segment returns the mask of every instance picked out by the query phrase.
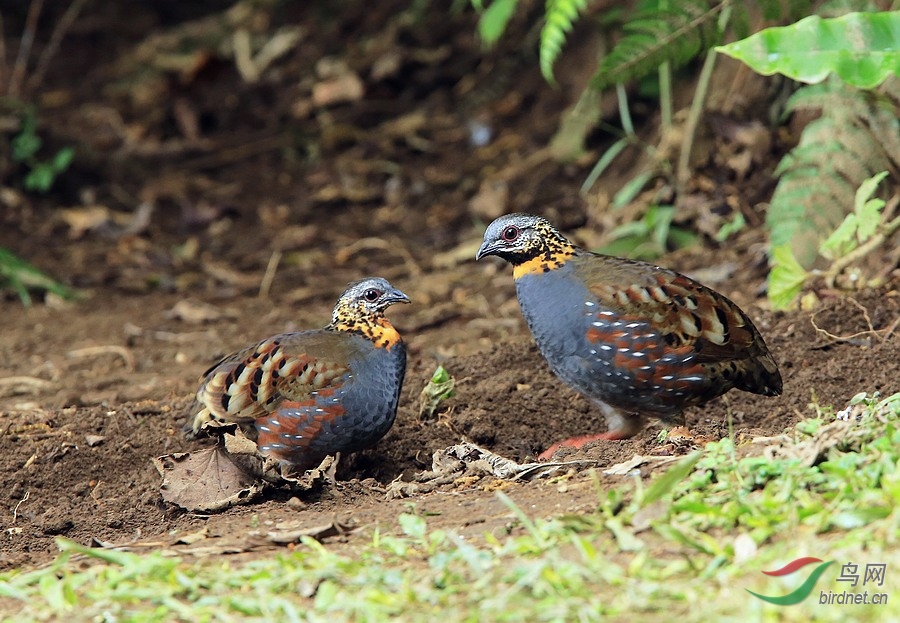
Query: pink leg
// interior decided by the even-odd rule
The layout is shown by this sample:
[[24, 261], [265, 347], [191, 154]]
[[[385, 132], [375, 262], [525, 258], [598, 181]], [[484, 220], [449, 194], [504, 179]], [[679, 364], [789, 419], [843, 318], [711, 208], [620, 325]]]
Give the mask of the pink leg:
[[574, 437], [554, 444], [538, 456], [538, 460], [550, 460], [556, 451], [562, 447], [568, 447], [578, 449], [590, 442], [601, 440], [620, 440], [632, 437], [642, 429], [643, 418], [637, 413], [625, 413], [599, 400], [595, 402], [604, 415], [607, 422], [608, 430], [604, 433]]
[[544, 461], [551, 459], [556, 452], [563, 447], [578, 449], [591, 442], [601, 440], [618, 440], [625, 439], [631, 436], [625, 431], [619, 430], [617, 431], [611, 431], [604, 433], [574, 437], [558, 442], [553, 445], [538, 456], [538, 460]]

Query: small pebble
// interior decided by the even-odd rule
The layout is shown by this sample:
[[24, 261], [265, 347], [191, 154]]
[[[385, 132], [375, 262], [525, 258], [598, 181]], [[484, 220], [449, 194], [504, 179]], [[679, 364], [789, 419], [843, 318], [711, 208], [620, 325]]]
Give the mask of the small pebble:
[[295, 496], [290, 498], [286, 503], [287, 507], [293, 510], [301, 510], [305, 508], [307, 504]]

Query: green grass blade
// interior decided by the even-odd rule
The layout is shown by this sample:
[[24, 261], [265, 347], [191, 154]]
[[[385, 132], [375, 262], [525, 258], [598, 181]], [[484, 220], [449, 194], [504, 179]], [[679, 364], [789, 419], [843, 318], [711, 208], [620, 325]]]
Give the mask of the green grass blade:
[[660, 499], [672, 491], [678, 484], [682, 482], [693, 469], [700, 458], [701, 454], [697, 451], [680, 460], [677, 464], [659, 476], [655, 478], [645, 491], [641, 499], [641, 504], [645, 506], [654, 502]]

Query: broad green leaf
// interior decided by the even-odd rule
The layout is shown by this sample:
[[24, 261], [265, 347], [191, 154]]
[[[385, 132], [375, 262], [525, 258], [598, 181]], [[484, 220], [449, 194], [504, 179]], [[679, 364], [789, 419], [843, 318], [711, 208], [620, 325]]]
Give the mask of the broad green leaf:
[[772, 250], [772, 256], [773, 268], [769, 275], [768, 294], [769, 299], [775, 309], [786, 309], [798, 295], [807, 277], [807, 273], [793, 255], [789, 244], [776, 246]]
[[71, 147], [66, 147], [59, 150], [54, 157], [52, 161], [52, 167], [55, 173], [60, 173], [65, 171], [70, 164], [74, 156], [74, 149]]
[[740, 232], [746, 225], [746, 221], [742, 213], [738, 212], [732, 221], [723, 223], [719, 230], [714, 237], [716, 241], [723, 242], [736, 233]]
[[24, 162], [34, 157], [42, 145], [42, 140], [35, 132], [35, 125], [33, 117], [27, 117], [23, 120], [20, 132], [11, 142], [12, 148], [12, 158], [17, 162]]
[[870, 199], [865, 203], [861, 209], [858, 219], [857, 238], [861, 244], [873, 236], [878, 227], [881, 217], [881, 210], [885, 207], [885, 202], [880, 199]]
[[678, 249], [694, 245], [698, 240], [698, 236], [689, 230], [679, 227], [670, 227], [668, 238], [668, 243]]
[[501, 37], [505, 30], [509, 21], [513, 14], [519, 0], [493, 0], [481, 16], [478, 25], [479, 34], [482, 40], [487, 46], [491, 46]]
[[442, 402], [453, 395], [454, 389], [455, 381], [443, 366], [438, 366], [429, 381], [420, 394], [420, 401], [419, 418], [428, 418], [432, 417]]
[[55, 173], [49, 164], [41, 163], [33, 168], [24, 178], [24, 187], [28, 190], [35, 190], [41, 193], [47, 192], [52, 186], [55, 177]]
[[817, 16], [810, 16], [792, 25], [765, 29], [745, 39], [715, 49], [745, 63], [755, 71], [764, 75], [779, 73], [795, 80], [811, 84], [822, 82], [832, 71], [848, 84], [864, 89], [870, 89], [880, 84], [892, 74], [900, 76], [900, 11], [866, 13], [851, 13], [837, 18], [823, 19]]
[[888, 171], [884, 171], [864, 181], [860, 186], [855, 196], [854, 209], [858, 216], [857, 236], [860, 243], [864, 243], [874, 234], [881, 220], [881, 211], [886, 203], [879, 198], [871, 199], [881, 181], [888, 175]]
[[900, 393], [897, 393], [890, 396], [881, 402], [876, 406], [876, 410], [880, 412], [889, 413], [900, 415]]
[[859, 224], [859, 219], [855, 213], [849, 213], [838, 227], [822, 244], [820, 248], [821, 255], [827, 259], [834, 260], [845, 255], [854, 249], [857, 245], [854, 235], [856, 234]]

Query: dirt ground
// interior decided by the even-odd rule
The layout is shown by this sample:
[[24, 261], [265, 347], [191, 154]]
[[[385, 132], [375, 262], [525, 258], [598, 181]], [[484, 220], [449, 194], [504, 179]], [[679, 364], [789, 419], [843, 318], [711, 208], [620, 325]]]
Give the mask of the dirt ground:
[[[605, 187], [584, 198], [578, 189], [609, 137], [589, 136], [590, 157], [562, 165], [545, 152], [565, 108], [576, 101], [580, 77], [568, 74], [557, 90], [547, 87], [521, 43], [485, 53], [475, 38], [473, 19], [398, 10], [410, 3], [348, 3], [338, 19], [328, 15], [328, 3], [269, 3], [245, 21], [254, 38], [297, 26], [300, 40], [253, 82], [239, 72], [232, 52], [211, 44], [179, 47], [193, 27], [205, 32], [222, 27], [203, 21], [228, 3], [173, 3], [124, 8], [104, 1], [77, 18], [39, 88], [41, 132], [49, 146], [78, 145], [73, 166], [47, 196], [17, 190], [18, 169], [0, 170], [0, 243], [84, 294], [74, 303], [51, 297], [25, 309], [12, 291], [0, 299], [0, 471], [2, 482], [0, 569], [41, 564], [52, 558], [59, 534], [83, 543], [174, 549], [185, 553], [262, 555], [286, 546], [271, 534], [338, 525], [336, 543], [368, 538], [372, 526], [396, 532], [396, 514], [415, 508], [434, 524], [473, 534], [507, 530], [511, 517], [492, 491], [500, 487], [533, 516], [590, 511], [598, 500], [586, 467], [563, 480], [511, 484], [486, 477], [466, 477], [410, 497], [388, 499], [389, 484], [430, 469], [433, 452], [464, 439], [521, 462], [567, 436], [604, 430], [600, 413], [554, 378], [532, 344], [518, 310], [510, 270], [498, 261], [473, 262], [488, 211], [527, 211], [545, 214], [587, 246], [595, 245], [621, 215], [603, 216], [610, 195], [639, 169], [638, 156], [601, 181]], [[209, 441], [186, 442], [180, 434], [200, 375], [217, 357], [277, 332], [324, 325], [344, 284], [367, 275], [383, 275], [411, 296], [414, 305], [393, 307], [388, 314], [409, 345], [409, 366], [395, 427], [376, 447], [341, 462], [337, 482], [299, 496], [273, 489], [259, 502], [210, 515], [190, 514], [163, 503], [154, 456], [203, 448]], [[896, 270], [882, 290], [845, 296], [822, 289], [817, 310], [774, 313], [764, 299], [765, 261], [760, 224], [781, 146], [772, 127], [772, 148], [739, 179], [713, 155], [700, 163], [690, 192], [708, 201], [682, 225], [700, 227], [708, 206], [739, 206], [751, 225], [723, 245], [710, 240], [657, 261], [696, 276], [742, 305], [761, 330], [784, 375], [785, 395], [771, 399], [737, 392], [686, 413], [694, 444], [733, 434], [738, 440], [777, 435], [821, 406], [842, 407], [858, 391], [898, 392], [900, 294]], [[683, 454], [692, 444], [659, 442], [660, 423], [652, 423], [633, 440], [599, 443], [581, 453], [601, 469], [640, 454]], [[419, 393], [439, 363], [457, 380], [456, 391], [433, 420], [419, 420]], [[3, 15], [7, 50], [17, 47], [25, 15]], [[331, 92], [353, 82], [354, 75], [365, 93], [329, 101]], [[50, 6], [36, 37], [45, 46], [57, 7]], [[568, 55], [591, 54], [578, 30]], [[168, 47], [178, 47], [179, 62], [153, 63]], [[475, 128], [494, 133], [487, 145], [479, 145]], [[617, 477], [601, 476], [602, 487], [620, 482]]]

